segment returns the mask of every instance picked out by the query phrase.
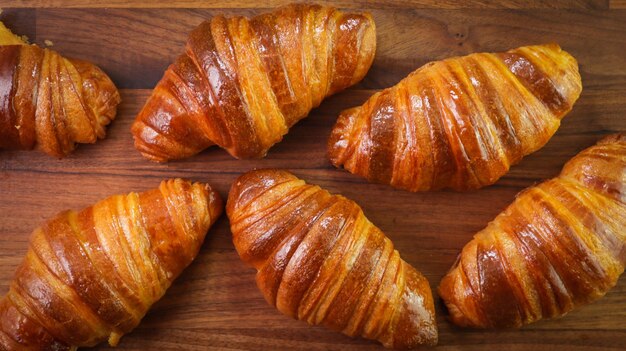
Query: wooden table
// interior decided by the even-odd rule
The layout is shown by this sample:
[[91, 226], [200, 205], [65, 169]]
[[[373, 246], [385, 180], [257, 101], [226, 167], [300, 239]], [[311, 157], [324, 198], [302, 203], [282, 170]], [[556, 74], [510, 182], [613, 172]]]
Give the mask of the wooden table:
[[[216, 14], [239, 14], [252, 15], [287, 2], [283, 0], [250, 1], [204, 0], [153, 1], [19, 0], [5, 7], [0, 18], [16, 32], [43, 46], [46, 39], [62, 54], [91, 60], [108, 72], [121, 90], [123, 102], [105, 140], [94, 145], [80, 146], [72, 156], [59, 161], [37, 152], [0, 152], [0, 293], [5, 294], [14, 271], [25, 253], [30, 232], [47, 218], [66, 208], [79, 209], [111, 194], [154, 188], [163, 178], [180, 177], [209, 182], [225, 197], [232, 181], [242, 172], [259, 167], [286, 168], [308, 181], [358, 201], [369, 218], [391, 237], [404, 258], [424, 273], [434, 288], [453, 262], [461, 247], [511, 201], [518, 191], [542, 179], [556, 175], [566, 160], [608, 133], [626, 129], [626, 0], [553, 0], [542, 3], [525, 0], [469, 0], [339, 1], [336, 6], [371, 10], [378, 26], [378, 49], [374, 65], [362, 83], [327, 100], [300, 123], [263, 160], [237, 161], [220, 148], [212, 148], [192, 158], [163, 165], [146, 161], [133, 149], [129, 126], [167, 65], [181, 52], [187, 33], [204, 19]], [[468, 193], [440, 192], [414, 194], [372, 184], [332, 167], [325, 157], [326, 141], [336, 116], [342, 109], [360, 104], [376, 90], [395, 84], [408, 73], [429, 61], [479, 51], [500, 51], [519, 46], [556, 41], [579, 60], [584, 87], [582, 95], [556, 135], [543, 149], [526, 158], [494, 186]], [[284, 317], [265, 302], [254, 283], [254, 271], [241, 263], [232, 245], [227, 218], [223, 216], [209, 233], [199, 256], [148, 314], [136, 331], [123, 338], [118, 350], [202, 350], [215, 349], [382, 350], [377, 343], [348, 337]], [[440, 350], [487, 350], [581, 350], [626, 348], [626, 282], [624, 278], [600, 301], [580, 309], [560, 320], [540, 322], [519, 330], [493, 332], [462, 330], [447, 323], [442, 302], [437, 298]]]

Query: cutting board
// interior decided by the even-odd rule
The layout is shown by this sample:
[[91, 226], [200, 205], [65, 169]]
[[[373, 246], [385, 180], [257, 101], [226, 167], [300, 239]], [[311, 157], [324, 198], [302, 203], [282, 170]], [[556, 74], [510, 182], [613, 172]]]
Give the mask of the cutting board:
[[[562, 0], [539, 2], [520, 0], [491, 1], [483, 0], [338, 1], [338, 7], [371, 11], [377, 24], [378, 48], [373, 66], [362, 83], [324, 101], [261, 160], [236, 160], [216, 146], [186, 160], [162, 164], [148, 162], [133, 148], [130, 125], [168, 64], [182, 51], [187, 33], [202, 21], [214, 15], [254, 15], [288, 2], [283, 0], [249, 1], [212, 0], [147, 1], [25, 0], [5, 4], [0, 18], [17, 33], [27, 35], [31, 41], [44, 46], [46, 42], [63, 55], [90, 60], [107, 71], [120, 89], [123, 101], [106, 139], [94, 145], [82, 145], [69, 157], [60, 161], [37, 152], [0, 151], [0, 294], [6, 293], [14, 271], [26, 251], [31, 230], [61, 210], [82, 208], [112, 194], [155, 188], [163, 178], [181, 177], [211, 183], [225, 199], [232, 181], [243, 172], [257, 168], [285, 168], [309, 182], [352, 199], [361, 205], [368, 217], [390, 237], [405, 260], [422, 271], [435, 288], [466, 242], [512, 201], [519, 190], [556, 175], [567, 160], [611, 131], [626, 131], [626, 1]], [[326, 157], [326, 141], [339, 111], [362, 103], [377, 90], [393, 85], [410, 72], [429, 61], [480, 51], [501, 51], [520, 46], [555, 41], [579, 60], [584, 89], [572, 112], [563, 121], [561, 128], [545, 147], [526, 158], [493, 186], [465, 193], [449, 192], [411, 193], [365, 182], [360, 178], [332, 167]], [[245, 266], [239, 259], [231, 241], [228, 219], [224, 215], [210, 231], [198, 257], [147, 315], [136, 330], [122, 339], [118, 350], [383, 350], [378, 343], [346, 336], [285, 317], [266, 303], [255, 285], [255, 270]], [[622, 278], [606, 297], [559, 320], [539, 322], [519, 330], [491, 331], [464, 330], [453, 326], [446, 319], [447, 311], [438, 297], [436, 301], [441, 350], [581, 350], [626, 348], [626, 278]]]

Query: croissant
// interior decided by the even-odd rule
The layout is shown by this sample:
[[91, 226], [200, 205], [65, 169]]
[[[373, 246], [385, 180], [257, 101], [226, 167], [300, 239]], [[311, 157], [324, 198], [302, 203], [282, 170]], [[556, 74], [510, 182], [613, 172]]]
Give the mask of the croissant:
[[614, 135], [601, 140], [598, 144], [583, 151], [568, 162], [559, 176], [522, 191], [512, 204], [465, 246], [455, 264], [441, 282], [438, 291], [448, 308], [452, 321], [458, 325], [483, 328], [506, 327], [517, 327], [546, 318], [560, 317], [577, 307], [600, 298], [615, 285], [626, 263], [626, 136]]
[[384, 233], [370, 222], [356, 203], [338, 195], [333, 195], [317, 186], [309, 185], [286, 171], [274, 170], [250, 171], [239, 177], [232, 186], [227, 203], [227, 213], [230, 220], [234, 244], [242, 260], [257, 269], [257, 284], [267, 301], [288, 316], [316, 325], [322, 325], [350, 336], [361, 335], [366, 338], [378, 340], [386, 346], [401, 349], [413, 348], [421, 344], [434, 345], [437, 341], [437, 331], [432, 294], [427, 280], [416, 270], [402, 259]]
[[24, 261], [18, 268], [7, 295], [0, 302], [0, 350], [74, 350], [78, 347], [93, 346], [107, 339], [110, 345], [115, 346], [121, 337], [135, 328], [153, 303], [160, 299], [172, 282], [196, 256], [208, 229], [222, 212], [222, 202], [218, 194], [206, 185], [176, 179], [162, 182], [158, 188], [138, 194], [112, 196], [79, 212], [71, 211], [62, 212], [34, 232]]
[[369, 14], [343, 13], [331, 7], [301, 4], [294, 4], [251, 18], [218, 16], [202, 23], [190, 33], [185, 51], [167, 70], [136, 119], [132, 127], [136, 147], [146, 158], [159, 162], [191, 156], [216, 143], [237, 158], [256, 158], [265, 156], [270, 147], [281, 140], [291, 126], [303, 118], [326, 97], [355, 84], [363, 78], [372, 63], [376, 46], [375, 23]]
[[457, 190], [476, 189], [494, 183], [525, 156], [541, 148], [557, 130], [561, 120], [571, 109], [581, 92], [582, 86], [576, 60], [557, 45], [547, 45], [523, 47], [499, 54], [481, 53], [430, 63], [416, 70], [395, 86], [374, 94], [364, 105], [343, 111], [336, 122], [328, 143], [329, 156], [332, 164], [373, 181], [412, 191], [423, 191], [450, 188]]
[[40, 48], [34, 45], [29, 45], [19, 37], [13, 34], [0, 22], [0, 149], [31, 149], [36, 148], [54, 157], [64, 157], [74, 150], [76, 143], [93, 143], [105, 137], [105, 127], [114, 119], [120, 99], [118, 91], [107, 75], [94, 65], [85, 61], [64, 58], [55, 51]]

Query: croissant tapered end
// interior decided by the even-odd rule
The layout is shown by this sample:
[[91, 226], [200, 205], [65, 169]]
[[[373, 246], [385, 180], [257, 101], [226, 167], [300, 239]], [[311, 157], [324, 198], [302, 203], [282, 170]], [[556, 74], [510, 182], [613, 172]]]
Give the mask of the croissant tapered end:
[[[175, 242], [170, 240], [171, 233], [155, 226], [153, 231], [148, 227], [149, 232], [154, 236], [150, 240], [160, 244], [154, 249], [163, 265], [171, 265], [171, 276], [176, 277], [196, 256], [208, 230], [223, 212], [223, 202], [220, 195], [207, 184], [191, 182], [179, 179], [175, 179], [161, 182], [158, 191], [142, 193], [145, 198], [146, 222], [161, 226], [160, 219], [163, 214], [163, 204], [159, 203], [159, 197], [165, 199], [167, 209], [172, 217], [173, 228], [180, 237], [186, 236], [185, 241]], [[187, 260], [180, 259], [184, 252]]]
[[226, 212], [229, 217], [240, 212], [253, 201], [261, 201], [264, 199], [260, 195], [269, 189], [281, 184], [289, 182], [296, 182], [300, 184], [304, 184], [304, 182], [296, 177], [288, 171], [269, 169], [262, 169], [260, 170], [250, 171], [239, 176], [233, 183], [229, 192], [226, 208]]
[[570, 111], [583, 89], [576, 60], [556, 44], [523, 47], [498, 54], [481, 53], [429, 63], [413, 72], [395, 86], [375, 94], [361, 106], [344, 111], [339, 117], [328, 142], [328, 154], [332, 164], [376, 182], [411, 191], [423, 191], [450, 188], [457, 190], [477, 189], [494, 183], [525, 156], [541, 148], [556, 131], [566, 113]]
[[567, 163], [559, 176], [523, 191], [513, 203], [464, 247], [457, 261], [440, 283], [439, 293], [448, 308], [451, 320], [461, 326], [488, 328], [518, 327], [543, 319], [560, 317], [577, 307], [591, 302], [605, 295], [616, 283], [626, 263], [626, 137], [620, 134], [610, 136], [578, 154]]
[[80, 60], [64, 58], [54, 51], [27, 44], [23, 40], [12, 33], [0, 22], [0, 120], [0, 149], [39, 149], [54, 157], [64, 157], [74, 150], [76, 143], [93, 143], [105, 137], [105, 127], [114, 119], [120, 99], [119, 93], [110, 78], [93, 64]]
[[[86, 104], [91, 110], [96, 119], [95, 128], [95, 133], [98, 139], [103, 139], [106, 134], [105, 128], [116, 116], [117, 107], [121, 101], [120, 95], [116, 87], [112, 81], [98, 66], [82, 60], [75, 59], [71, 59], [82, 79], [82, 91]], [[88, 142], [96, 142], [92, 137]], [[76, 142], [82, 142], [79, 138]]]
[[222, 212], [222, 201], [218, 194], [207, 185], [175, 179], [162, 182], [158, 188], [141, 193], [112, 196], [78, 212], [65, 210], [33, 232], [26, 257], [18, 268], [8, 293], [0, 302], [0, 350], [74, 350], [78, 347], [90, 347], [107, 340], [114, 347], [122, 336], [135, 328], [154, 302], [160, 299], [171, 284], [196, 256], [209, 228]]
[[135, 148], [141, 152], [144, 157], [156, 162], [165, 162], [169, 160], [188, 157], [211, 145], [211, 141], [195, 130], [204, 127], [193, 119], [192, 113], [187, 111], [180, 100], [173, 96], [170, 91], [180, 88], [171, 67], [167, 71], [138, 115], [131, 128], [134, 139]]
[[561, 177], [569, 178], [573, 178], [586, 187], [626, 204], [626, 158], [624, 148], [626, 144], [626, 135], [622, 133], [609, 135], [600, 140], [596, 146], [583, 150], [580, 154], [569, 161], [564, 167], [561, 173]]
[[303, 4], [292, 4], [252, 18], [218, 16], [202, 23], [190, 33], [184, 53], [167, 70], [133, 124], [132, 129], [136, 148], [148, 159], [160, 162], [188, 157], [214, 144], [226, 149], [235, 158], [263, 158], [271, 146], [280, 141], [292, 126], [304, 117], [326, 97], [355, 84], [363, 78], [373, 62], [376, 45], [376, 30], [371, 14], [345, 13], [331, 7]]
[[267, 301], [288, 316], [316, 325], [322, 325], [350, 336], [361, 336], [378, 341], [387, 347], [408, 349], [423, 345], [437, 344], [437, 329], [432, 295], [428, 281], [416, 270], [401, 259], [390, 240], [366, 218], [357, 204], [341, 196], [333, 195], [317, 186], [309, 185], [288, 172], [279, 170], [259, 170], [249, 172], [239, 177], [232, 185], [227, 205], [234, 245], [243, 261], [257, 269], [257, 284]]
[[404, 350], [416, 348], [421, 345], [434, 346], [438, 344], [438, 330], [435, 318], [434, 303], [432, 293], [423, 293], [431, 291], [430, 285], [424, 276], [407, 263], [403, 262], [406, 282], [404, 290], [402, 293], [402, 303], [396, 312], [396, 325], [393, 331], [387, 336], [379, 337], [378, 340], [382, 342], [385, 347]]
[[361, 107], [354, 107], [341, 112], [334, 126], [327, 144], [328, 156], [331, 162], [335, 167], [339, 168], [343, 166], [347, 169], [354, 169], [355, 167], [356, 158], [346, 159], [347, 155], [352, 154], [347, 149], [352, 146], [350, 143], [351, 134]]
[[0, 21], [0, 45], [24, 45], [28, 44], [26, 40], [25, 39], [15, 34], [9, 29], [4, 25], [4, 23]]

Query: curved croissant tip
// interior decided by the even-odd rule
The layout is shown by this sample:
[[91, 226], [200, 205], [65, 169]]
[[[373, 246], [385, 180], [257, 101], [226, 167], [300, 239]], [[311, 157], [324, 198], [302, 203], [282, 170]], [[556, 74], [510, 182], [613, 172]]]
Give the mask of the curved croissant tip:
[[131, 132], [135, 149], [139, 151], [143, 157], [151, 161], [159, 163], [165, 163], [169, 161], [169, 159], [165, 153], [157, 145], [146, 142], [157, 133], [154, 130], [143, 123], [143, 121], [135, 120], [131, 126]]
[[111, 78], [98, 66], [90, 62], [79, 59], [71, 58], [70, 61], [77, 69], [83, 80], [83, 95], [85, 96], [87, 104], [92, 111], [96, 119], [99, 129], [97, 134], [100, 139], [104, 138], [106, 132], [105, 127], [111, 123], [116, 117], [118, 107], [122, 100], [119, 91]]
[[331, 132], [331, 134], [328, 140], [327, 149], [327, 156], [332, 164], [336, 167], [341, 167], [347, 159], [346, 151], [350, 142], [350, 137], [352, 126], [357, 117], [359, 110], [360, 112], [361, 107], [352, 107], [341, 112]]
[[268, 188], [287, 181], [297, 179], [294, 175], [287, 171], [278, 169], [255, 169], [247, 172], [239, 176], [233, 183], [230, 189], [226, 206], [226, 210], [229, 217], [239, 208], [244, 206], [250, 201], [255, 198], [255, 194], [259, 193]]
[[161, 185], [166, 186], [171, 186], [178, 190], [183, 191], [188, 191], [199, 190], [208, 198], [212, 197], [218, 201], [222, 201], [219, 194], [210, 184], [203, 182], [194, 182], [190, 180], [183, 178], [172, 178], [161, 181]]
[[[194, 194], [191, 198], [199, 200], [206, 203], [206, 207], [209, 215], [209, 226], [223, 213], [223, 201], [221, 195], [207, 183], [199, 182], [193, 182], [189, 180], [181, 178], [173, 178], [164, 180], [160, 183], [160, 190], [167, 192], [173, 192], [175, 197], [178, 194], [190, 193]], [[201, 209], [205, 207], [201, 206], [193, 208]], [[198, 213], [198, 216], [201, 217], [202, 213]]]

